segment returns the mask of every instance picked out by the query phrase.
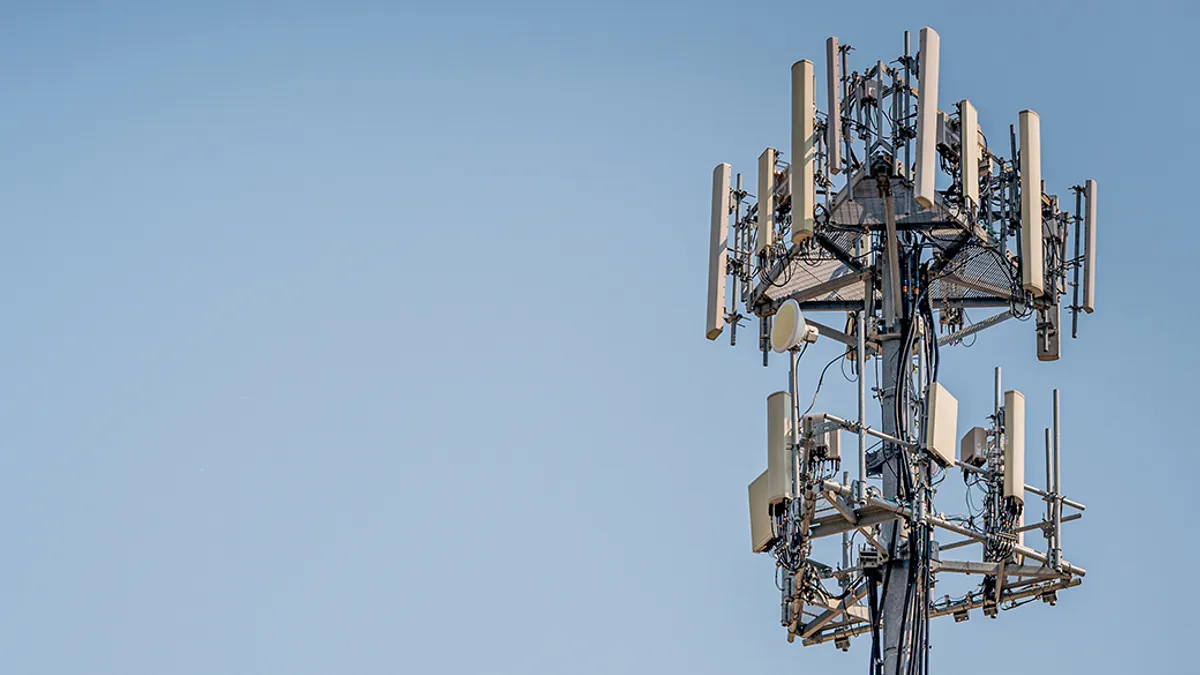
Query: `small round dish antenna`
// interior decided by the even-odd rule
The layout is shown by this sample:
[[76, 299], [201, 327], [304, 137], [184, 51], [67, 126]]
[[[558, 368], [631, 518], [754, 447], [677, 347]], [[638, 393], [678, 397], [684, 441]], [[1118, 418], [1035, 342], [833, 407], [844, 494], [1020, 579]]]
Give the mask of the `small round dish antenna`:
[[770, 339], [771, 348], [777, 353], [782, 353], [798, 347], [804, 342], [815, 342], [819, 334], [816, 328], [807, 324], [798, 302], [792, 298], [783, 303], [772, 319]]

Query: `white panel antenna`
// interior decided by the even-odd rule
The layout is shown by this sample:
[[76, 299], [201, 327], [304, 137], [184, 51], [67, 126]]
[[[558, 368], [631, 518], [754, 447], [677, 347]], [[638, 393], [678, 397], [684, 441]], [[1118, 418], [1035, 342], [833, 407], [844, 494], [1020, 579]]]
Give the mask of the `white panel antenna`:
[[959, 461], [970, 466], [981, 467], [986, 463], [987, 453], [987, 442], [988, 434], [987, 429], [980, 427], [974, 427], [961, 438], [959, 457]]
[[728, 219], [731, 208], [730, 184], [731, 180], [731, 166], [727, 163], [721, 163], [714, 168], [713, 175], [712, 202], [706, 330], [706, 337], [710, 340], [714, 340], [722, 333], [725, 323], [725, 311], [727, 259]]
[[775, 218], [775, 200], [774, 196], [775, 172], [777, 153], [775, 149], [768, 147], [760, 156], [758, 165], [757, 243], [755, 253], [760, 253], [772, 246], [774, 242]]
[[770, 507], [768, 500], [768, 471], [764, 471], [748, 486], [752, 549], [753, 553], [760, 553], [767, 549], [774, 540]]
[[828, 111], [826, 134], [827, 165], [831, 173], [836, 174], [840, 173], [842, 169], [841, 152], [841, 121], [840, 117], [841, 103], [841, 86], [839, 62], [839, 42], [837, 37], [829, 37], [826, 44], [827, 113]]
[[1004, 455], [1004, 496], [1013, 498], [1022, 503], [1024, 502], [1025, 424], [1025, 398], [1020, 392], [1013, 390], [1004, 393], [1004, 432], [1005, 436]]
[[938, 161], [936, 146], [938, 129], [938, 112], [937, 108], [940, 47], [939, 35], [931, 28], [925, 27], [920, 30], [920, 66], [917, 111], [916, 167], [914, 197], [921, 206], [929, 208], [934, 204]]
[[977, 111], [969, 101], [965, 99], [960, 102], [960, 167], [963, 196], [969, 203], [968, 210], [979, 205], [979, 168], [981, 160], [981, 155], [979, 141], [979, 128]]
[[839, 428], [826, 433], [824, 439], [826, 451], [826, 458], [830, 460], [841, 460], [840, 446], [841, 432]]
[[1095, 263], [1096, 245], [1097, 200], [1097, 181], [1088, 179], [1085, 184], [1086, 199], [1085, 216], [1085, 239], [1082, 310], [1089, 314], [1094, 311], [1095, 277], [1096, 261]]
[[792, 102], [792, 120], [790, 188], [792, 203], [792, 243], [798, 244], [808, 240], [813, 235], [814, 227], [816, 143], [815, 132], [815, 79], [813, 62], [802, 60], [793, 64], [791, 72]]
[[953, 466], [955, 459], [955, 447], [957, 436], [958, 401], [939, 382], [934, 382], [930, 388], [925, 438], [925, 445], [942, 466]]
[[792, 497], [791, 486], [793, 470], [791, 458], [792, 430], [792, 397], [788, 392], [780, 391], [769, 395], [767, 401], [768, 479], [768, 504], [774, 505]]
[[1023, 288], [1037, 296], [1044, 294], [1044, 277], [1042, 207], [1042, 185], [1040, 131], [1040, 116], [1031, 110], [1023, 110], [1019, 112], [1020, 156], [1021, 234], [1021, 271]]

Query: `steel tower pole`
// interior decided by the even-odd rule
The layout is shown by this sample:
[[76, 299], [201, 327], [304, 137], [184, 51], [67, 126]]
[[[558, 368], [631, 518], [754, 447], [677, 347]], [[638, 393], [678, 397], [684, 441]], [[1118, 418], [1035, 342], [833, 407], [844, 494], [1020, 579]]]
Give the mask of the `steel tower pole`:
[[[885, 675], [895, 675], [898, 671], [901, 649], [900, 627], [903, 622], [907, 564], [898, 554], [904, 530], [894, 531], [903, 525], [900, 520], [892, 520], [884, 526], [882, 532], [884, 545], [889, 547], [889, 560], [885, 562], [883, 579], [887, 593], [882, 599], [881, 613], [882, 653]], [[889, 435], [898, 436], [897, 419], [897, 395], [896, 384], [902, 366], [901, 319], [904, 313], [902, 306], [893, 306], [889, 323], [880, 337], [882, 357], [882, 382], [877, 384], [881, 391], [882, 430]], [[884, 498], [897, 499], [900, 493], [900, 482], [904, 449], [889, 443], [884, 445], [885, 460], [881, 470]], [[903, 276], [903, 266], [898, 265], [898, 256], [879, 256], [883, 298], [895, 298], [901, 295], [891, 287], [892, 280]], [[893, 239], [884, 245], [895, 250], [901, 245], [892, 228], [883, 235]], [[895, 263], [900, 270], [888, 269]], [[902, 288], [906, 281], [901, 278]]]

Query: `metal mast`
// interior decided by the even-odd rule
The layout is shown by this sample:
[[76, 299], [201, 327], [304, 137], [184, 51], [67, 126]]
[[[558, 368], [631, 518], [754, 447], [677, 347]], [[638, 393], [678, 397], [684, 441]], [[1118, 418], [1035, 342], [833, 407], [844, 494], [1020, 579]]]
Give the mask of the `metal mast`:
[[[996, 368], [996, 402], [985, 427], [974, 427], [958, 440], [958, 402], [939, 380], [939, 348], [952, 346], [1010, 318], [1033, 319], [1038, 360], [1059, 359], [1061, 298], [1071, 292], [1072, 336], [1077, 334], [1078, 314], [1094, 311], [1097, 182], [1074, 186], [1074, 214], [1065, 213], [1041, 181], [1040, 117], [1024, 109], [1008, 130], [1008, 159], [989, 146], [972, 103], [960, 99], [949, 114], [937, 108], [940, 36], [924, 27], [918, 54], [912, 55], [906, 31], [903, 56], [850, 71], [850, 47], [831, 37], [826, 44], [824, 114], [817, 110], [814, 63], [801, 60], [791, 67], [791, 137], [788, 155], [767, 147], [758, 159], [757, 196], [746, 191], [728, 163], [714, 169], [706, 337], [713, 341], [729, 327], [731, 345], [744, 322], [757, 316], [762, 364], [768, 365], [770, 352], [788, 353], [788, 387], [768, 396], [768, 467], [749, 487], [752, 549], [773, 556], [781, 578], [781, 620], [789, 640], [809, 645], [831, 641], [844, 650], [854, 636], [871, 635], [870, 672], [880, 675], [928, 673], [929, 619], [949, 614], [964, 622], [977, 607], [988, 617], [1036, 599], [1055, 604], [1058, 591], [1080, 584], [1086, 571], [1062, 558], [1062, 524], [1081, 517], [1084, 506], [1061, 495], [1059, 393], [1053, 393], [1053, 431], [1046, 429], [1046, 486], [1041, 489], [1025, 483], [1025, 396], [1002, 389]], [[814, 411], [824, 372], [808, 408], [803, 410], [797, 366], [814, 343], [834, 343], [833, 361], [852, 362], [858, 388], [856, 420]], [[963, 478], [968, 514], [944, 515], [935, 508], [935, 497], [951, 471]], [[984, 578], [977, 588], [935, 599], [933, 586], [955, 573]], [[840, 535], [840, 566], [819, 562], [817, 546], [830, 535]], [[871, 391], [881, 406], [880, 429], [866, 424], [867, 377], [877, 374]], [[1028, 493], [1045, 501], [1044, 520], [1026, 525]], [[857, 457], [842, 457], [841, 431], [857, 435]], [[1025, 544], [1024, 534], [1039, 530], [1047, 540], [1044, 552]], [[980, 546], [977, 560], [950, 559], [946, 553]], [[811, 319], [820, 312], [844, 313], [844, 323]], [[968, 311], [995, 311], [973, 322]], [[856, 481], [842, 466], [856, 463]]]

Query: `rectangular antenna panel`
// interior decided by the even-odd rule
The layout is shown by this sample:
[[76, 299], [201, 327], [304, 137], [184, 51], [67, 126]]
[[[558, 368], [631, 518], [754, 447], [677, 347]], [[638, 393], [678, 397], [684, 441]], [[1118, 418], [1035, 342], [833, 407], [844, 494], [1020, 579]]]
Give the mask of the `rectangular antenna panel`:
[[793, 470], [791, 447], [792, 441], [792, 396], [787, 392], [780, 391], [769, 395], [767, 400], [768, 480], [768, 504], [774, 505], [792, 497], [791, 489]]
[[987, 430], [980, 427], [973, 427], [961, 440], [959, 455], [959, 461], [970, 466], [981, 467], [986, 463], [987, 455]]
[[960, 167], [963, 196], [970, 204], [969, 209], [979, 204], [979, 168], [981, 160], [981, 154], [979, 142], [979, 129], [977, 111], [969, 101], [965, 99], [960, 104]]
[[939, 382], [933, 382], [929, 396], [928, 415], [925, 432], [925, 444], [936, 460], [943, 466], [953, 465], [955, 457], [955, 445], [957, 437], [957, 424], [958, 402]]
[[831, 173], [836, 174], [840, 173], [842, 169], [841, 158], [841, 124], [840, 119], [841, 97], [841, 88], [839, 60], [839, 42], [837, 37], [829, 37], [826, 43], [827, 77], [827, 113], [826, 146], [828, 166]]
[[792, 204], [792, 243], [799, 244], [811, 238], [814, 226], [816, 142], [815, 133], [815, 82], [814, 67], [812, 61], [802, 60], [792, 65], [792, 109], [790, 189]]
[[1044, 293], [1043, 228], [1042, 223], [1042, 180], [1040, 146], [1040, 117], [1030, 109], [1019, 112], [1020, 156], [1021, 235], [1021, 268], [1023, 288], [1038, 297]]
[[959, 153], [957, 149], [960, 145], [960, 129], [952, 123], [951, 117], [947, 114], [939, 110], [937, 113], [937, 137], [936, 148], [939, 154], [946, 154], [950, 156], [957, 157]]
[[706, 337], [710, 340], [714, 340], [722, 333], [725, 322], [725, 314], [728, 217], [731, 210], [730, 184], [731, 166], [725, 162], [715, 167], [713, 173], [712, 202], [706, 331]]
[[917, 121], [915, 199], [922, 207], [929, 208], [934, 204], [938, 161], [936, 148], [938, 128], [938, 112], [937, 108], [940, 41], [938, 34], [931, 28], [925, 27], [920, 30], [920, 65]]
[[758, 166], [757, 240], [756, 253], [761, 253], [774, 243], [775, 207], [774, 191], [777, 151], [769, 146], [760, 156]]
[[840, 452], [840, 429], [835, 429], [826, 433], [824, 439], [824, 445], [827, 459], [840, 461], [841, 457]]
[[1057, 361], [1060, 356], [1061, 338], [1060, 325], [1060, 302], [1057, 294], [1051, 294], [1053, 300], [1047, 308], [1036, 310], [1037, 324], [1036, 332], [1037, 338], [1037, 353], [1039, 361]]
[[1013, 390], [1004, 393], [1004, 431], [1005, 435], [1004, 454], [1004, 496], [1016, 498], [1023, 505], [1024, 499], [1025, 422], [1025, 398], [1020, 392]]
[[752, 545], [752, 552], [760, 553], [767, 549], [774, 540], [772, 521], [768, 499], [768, 471], [764, 471], [760, 476], [750, 483], [748, 488]]
[[1085, 215], [1083, 295], [1082, 304], [1082, 310], [1089, 314], [1094, 311], [1096, 233], [1097, 211], [1097, 184], [1095, 180], [1087, 180], [1085, 184], [1085, 196], [1086, 200]]

